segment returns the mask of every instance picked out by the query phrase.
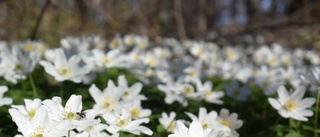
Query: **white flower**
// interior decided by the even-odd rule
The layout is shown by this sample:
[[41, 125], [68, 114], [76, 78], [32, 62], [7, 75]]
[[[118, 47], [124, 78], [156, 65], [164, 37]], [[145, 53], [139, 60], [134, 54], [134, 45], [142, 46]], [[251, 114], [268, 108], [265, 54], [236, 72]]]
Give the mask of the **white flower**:
[[43, 101], [43, 104], [48, 108], [46, 108], [49, 112], [49, 116], [50, 120], [54, 123], [59, 123], [65, 121], [66, 121], [72, 125], [71, 130], [72, 128], [83, 127], [87, 127], [93, 124], [95, 120], [93, 118], [91, 119], [83, 118], [79, 113], [83, 112], [82, 111], [82, 96], [80, 95], [71, 95], [71, 96], [67, 101], [64, 108], [63, 106], [62, 106], [60, 97], [55, 97], [51, 100], [48, 99]]
[[15, 84], [17, 83], [17, 80], [22, 79], [26, 79], [26, 75], [32, 72], [34, 69], [39, 59], [40, 55], [38, 52], [31, 52], [26, 53], [21, 49], [17, 46], [13, 46], [12, 48], [5, 50], [0, 54], [2, 61], [1, 59], [0, 66], [1, 70], [5, 72], [1, 75], [3, 75], [5, 79]]
[[108, 87], [103, 90], [103, 92], [99, 89], [97, 88], [95, 84], [94, 84], [89, 88], [89, 92], [96, 104], [94, 105], [94, 109], [99, 110], [103, 109], [104, 110], [108, 112], [109, 112], [115, 109], [118, 109], [124, 106], [125, 104], [126, 103], [120, 100], [123, 93], [122, 93], [120, 88], [117, 88], [111, 80], [109, 80], [108, 83]]
[[316, 86], [320, 86], [320, 68], [318, 67], [316, 67], [308, 71], [304, 74], [299, 75], [300, 77], [303, 81], [304, 82], [307, 84], [311, 84]]
[[196, 79], [196, 85], [198, 92], [204, 92], [204, 97], [202, 98], [206, 99], [204, 100], [210, 103], [218, 104], [222, 104], [224, 102], [220, 99], [224, 96], [224, 92], [222, 91], [213, 91], [213, 86], [211, 81], [207, 81], [204, 83], [203, 84], [199, 78], [197, 81]]
[[232, 113], [230, 114], [229, 110], [225, 109], [221, 109], [219, 115], [217, 118], [217, 122], [219, 123], [220, 127], [218, 127], [214, 130], [217, 130], [223, 132], [224, 135], [229, 134], [233, 137], [238, 137], [239, 135], [235, 130], [240, 128], [243, 124], [242, 120], [238, 120], [238, 115], [236, 113]]
[[38, 109], [41, 108], [42, 104], [41, 100], [37, 98], [33, 100], [28, 99], [24, 99], [25, 105], [12, 105], [12, 107], [18, 109], [19, 112], [23, 115], [31, 120], [34, 116]]
[[107, 67], [105, 68], [120, 67], [127, 65], [125, 64], [124, 63], [125, 59], [123, 55], [122, 57], [120, 50], [118, 49], [113, 49], [109, 51], [106, 53], [104, 53], [104, 51], [100, 49], [96, 49], [92, 50], [92, 51], [96, 64], [100, 67]]
[[276, 109], [278, 110], [278, 112], [282, 117], [287, 118], [292, 118], [296, 120], [303, 121], [309, 121], [307, 120], [309, 119], [305, 118], [313, 115], [313, 111], [306, 109], [312, 106], [315, 102], [316, 101], [315, 98], [309, 97], [311, 98], [306, 98], [302, 99], [305, 93], [305, 89], [304, 87], [300, 87], [297, 89], [291, 94], [289, 94], [287, 90], [284, 86], [280, 86], [278, 90], [278, 99], [268, 98], [269, 103]]
[[141, 92], [143, 84], [139, 82], [135, 83], [130, 87], [129, 88], [128, 83], [124, 75], [122, 75], [118, 77], [118, 83], [119, 87], [121, 87], [123, 94], [122, 99], [126, 101], [137, 100], [146, 100], [146, 97], [144, 95], [138, 94]]
[[174, 134], [171, 134], [167, 137], [217, 137], [213, 130], [204, 130], [202, 127], [201, 123], [198, 121], [193, 121], [188, 129], [182, 122], [178, 121], [177, 120], [176, 128], [175, 126]]
[[224, 50], [227, 61], [228, 60], [233, 62], [239, 60], [242, 55], [243, 51], [242, 51], [239, 49], [234, 47], [229, 46], [228, 48], [227, 46]]
[[44, 137], [50, 137], [54, 136], [57, 137], [61, 136], [66, 135], [69, 126], [70, 125], [65, 122], [61, 122], [56, 124], [50, 123], [47, 113], [49, 113], [44, 109], [39, 109], [32, 120], [30, 120], [25, 117], [16, 109], [12, 108], [8, 110], [11, 116], [12, 116], [12, 120], [16, 123], [18, 127], [20, 132], [22, 133], [24, 137], [35, 137], [39, 136]]
[[0, 86], [0, 106], [7, 105], [11, 104], [13, 101], [12, 99], [7, 97], [3, 97], [3, 94], [8, 91], [8, 87], [6, 86]]
[[120, 49], [124, 48], [124, 45], [122, 40], [120, 36], [118, 35], [113, 39], [112, 40], [109, 44], [109, 47], [113, 49]]
[[54, 63], [52, 64], [51, 62], [45, 61], [40, 61], [40, 65], [42, 65], [47, 73], [54, 77], [55, 77], [56, 80], [61, 82], [67, 80], [68, 80], [72, 81], [76, 83], [80, 83], [82, 80], [82, 76], [90, 72], [90, 69], [88, 68], [82, 67], [79, 65], [80, 61], [81, 61], [79, 56], [75, 55], [74, 55], [68, 60], [67, 60], [65, 55], [63, 49], [56, 49], [55, 54]]
[[248, 97], [251, 93], [252, 92], [248, 85], [245, 85], [241, 86], [240, 87], [239, 82], [235, 81], [233, 81], [231, 85], [225, 85], [226, 93], [227, 95], [236, 100], [241, 101], [245, 101], [249, 98]]
[[113, 134], [119, 132], [119, 131], [123, 131], [138, 135], [139, 135], [142, 133], [148, 135], [152, 135], [153, 133], [150, 129], [144, 126], [139, 125], [141, 124], [150, 122], [148, 118], [144, 118], [133, 120], [132, 119], [130, 112], [127, 111], [129, 110], [122, 109], [121, 112], [115, 111], [113, 111], [109, 113], [103, 114], [102, 116], [106, 121], [109, 125], [109, 126], [107, 129], [109, 132]]
[[139, 100], [135, 100], [134, 102], [133, 100], [131, 107], [129, 109], [133, 119], [136, 119], [145, 117], [149, 117], [151, 114], [151, 110], [149, 109], [143, 109], [141, 105], [141, 101]]
[[199, 61], [198, 59], [195, 63], [188, 67], [183, 70], [186, 75], [185, 76], [185, 81], [188, 82], [195, 82], [196, 80], [201, 78], [202, 74], [202, 65], [203, 61], [199, 59]]
[[164, 127], [167, 131], [172, 132], [174, 131], [176, 120], [175, 122], [176, 113], [174, 112], [170, 112], [170, 114], [169, 115], [164, 112], [162, 112], [161, 117], [159, 119], [160, 124]]
[[199, 111], [198, 117], [197, 118], [194, 114], [187, 112], [186, 113], [191, 119], [193, 121], [199, 121], [201, 124], [203, 128], [203, 129], [214, 128], [217, 124], [217, 120], [216, 122], [217, 116], [217, 112], [213, 111], [210, 111], [208, 114], [206, 108], [201, 107]]

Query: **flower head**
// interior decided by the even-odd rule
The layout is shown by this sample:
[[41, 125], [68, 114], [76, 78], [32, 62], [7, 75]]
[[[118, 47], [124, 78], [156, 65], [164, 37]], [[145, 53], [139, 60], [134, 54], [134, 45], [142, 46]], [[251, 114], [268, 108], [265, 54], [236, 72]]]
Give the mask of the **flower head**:
[[311, 116], [313, 115], [313, 111], [306, 109], [312, 106], [315, 102], [315, 98], [309, 97], [311, 98], [306, 98], [302, 99], [304, 95], [306, 90], [304, 87], [300, 87], [290, 94], [284, 86], [280, 86], [278, 90], [278, 99], [270, 98], [268, 100], [272, 107], [273, 107], [278, 110], [278, 112], [282, 117], [287, 118], [292, 118], [296, 120], [303, 121], [307, 121], [309, 120], [305, 117]]

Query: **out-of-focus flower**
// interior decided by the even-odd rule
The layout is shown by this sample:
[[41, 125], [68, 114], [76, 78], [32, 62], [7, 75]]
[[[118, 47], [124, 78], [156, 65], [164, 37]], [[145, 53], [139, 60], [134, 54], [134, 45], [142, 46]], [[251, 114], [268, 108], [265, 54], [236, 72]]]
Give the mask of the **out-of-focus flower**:
[[79, 63], [81, 61], [79, 56], [75, 55], [73, 55], [68, 61], [64, 53], [63, 49], [56, 49], [55, 54], [55, 58], [53, 64], [51, 62], [45, 61], [40, 61], [40, 63], [44, 68], [47, 73], [54, 77], [55, 77], [56, 80], [61, 82], [67, 80], [68, 80], [72, 81], [76, 83], [80, 83], [82, 80], [82, 76], [90, 72], [90, 69], [85, 67], [81, 67]]
[[99, 67], [111, 68], [114, 67], [122, 67], [126, 65], [124, 62], [125, 59], [123, 55], [122, 57], [120, 50], [118, 49], [113, 49], [109, 51], [106, 53], [104, 53], [104, 51], [100, 49], [96, 49], [92, 50], [93, 55], [94, 59], [94, 60]]
[[125, 102], [121, 101], [121, 97], [123, 94], [121, 91], [121, 89], [117, 88], [112, 81], [109, 81], [108, 83], [108, 87], [106, 88], [102, 91], [96, 87], [97, 86], [93, 84], [89, 89], [89, 92], [96, 104], [94, 105], [94, 109], [99, 110], [104, 110], [108, 112], [110, 112], [115, 109], [119, 109], [125, 105]]
[[316, 99], [311, 97], [302, 99], [306, 90], [304, 87], [300, 87], [290, 94], [284, 86], [280, 86], [277, 92], [278, 92], [278, 98], [276, 99], [272, 98], [268, 98], [269, 103], [271, 104], [273, 108], [275, 108], [282, 117], [287, 118], [292, 118], [296, 120], [303, 121], [307, 121], [309, 120], [305, 117], [308, 117], [313, 115], [313, 111], [307, 109], [309, 108], [315, 103]]
[[204, 97], [204, 100], [210, 103], [218, 104], [222, 104], [224, 102], [220, 99], [224, 96], [224, 92], [222, 91], [213, 91], [213, 86], [211, 81], [207, 81], [204, 83], [203, 84], [199, 78], [197, 81], [196, 79], [196, 87], [199, 93], [200, 92], [204, 92], [203, 99]]
[[161, 117], [159, 119], [160, 124], [169, 132], [173, 132], [175, 127], [176, 122], [175, 117], [176, 117], [176, 113], [174, 112], [170, 112], [169, 116], [167, 113], [163, 112], [162, 111]]
[[54, 123], [56, 124], [51, 123], [48, 116], [48, 112], [44, 109], [39, 109], [35, 114], [32, 120], [27, 119], [27, 118], [16, 109], [12, 108], [8, 110], [11, 116], [12, 116], [12, 120], [15, 122], [23, 136], [26, 137], [34, 137], [39, 136], [44, 137], [49, 136], [53, 136], [57, 137], [64, 136], [67, 134], [68, 128], [70, 125], [66, 122]]
[[198, 117], [191, 113], [187, 112], [186, 113], [191, 119], [193, 121], [199, 121], [201, 124], [203, 128], [204, 129], [215, 128], [215, 127], [217, 124], [217, 112], [215, 111], [211, 111], [208, 113], [207, 114], [207, 109], [202, 107], [199, 110], [199, 112]]
[[47, 109], [49, 113], [48, 115], [52, 123], [58, 123], [66, 121], [70, 124], [70, 128], [68, 129], [71, 129], [79, 127], [87, 127], [89, 126], [95, 121], [94, 118], [89, 119], [83, 118], [80, 113], [82, 113], [82, 96], [80, 95], [71, 95], [71, 96], [67, 101], [64, 108], [63, 106], [62, 106], [60, 97], [55, 97], [52, 99], [48, 99], [43, 101], [43, 104], [47, 107], [44, 109]]
[[174, 133], [169, 135], [168, 137], [219, 137], [212, 131], [214, 130], [204, 130], [200, 122], [198, 121], [193, 121], [190, 125], [188, 129], [182, 122], [178, 121], [175, 128]]
[[246, 85], [240, 86], [239, 82], [235, 81], [233, 81], [231, 85], [225, 85], [226, 94], [230, 97], [236, 100], [241, 101], [245, 101], [247, 100], [249, 95], [251, 94], [251, 90], [248, 85]]
[[3, 97], [4, 93], [6, 93], [8, 91], [8, 87], [6, 86], [0, 86], [0, 106], [7, 105], [11, 104], [13, 101], [11, 98], [7, 97]]
[[146, 118], [142, 118], [134, 120], [133, 121], [129, 111], [125, 109], [120, 110], [122, 111], [113, 111], [109, 113], [103, 114], [102, 116], [106, 121], [109, 125], [109, 126], [107, 129], [109, 132], [113, 134], [119, 132], [119, 131], [123, 131], [138, 135], [139, 135], [142, 133], [151, 136], [153, 133], [150, 129], [146, 127], [141, 125], [143, 123], [148, 123], [150, 119]]
[[233, 137], [237, 137], [240, 135], [235, 131], [240, 128], [243, 124], [242, 120], [239, 120], [238, 118], [238, 114], [236, 113], [230, 113], [228, 109], [221, 109], [218, 117], [217, 118], [217, 122], [221, 125], [214, 129], [217, 130], [221, 132], [223, 132], [224, 135], [228, 135], [227, 134]]
[[18, 109], [19, 112], [26, 117], [31, 120], [34, 116], [38, 109], [40, 109], [42, 105], [42, 103], [40, 99], [37, 98], [33, 100], [28, 99], [24, 99], [25, 105], [12, 105], [12, 107]]
[[121, 91], [119, 91], [123, 93], [123, 96], [121, 98], [126, 101], [139, 100], [145, 100], [147, 99], [144, 95], [138, 94], [141, 92], [143, 84], [139, 82], [133, 84], [133, 85], [129, 87], [128, 84], [128, 83], [124, 75], [120, 75], [118, 78], [118, 83], [120, 88], [121, 86]]

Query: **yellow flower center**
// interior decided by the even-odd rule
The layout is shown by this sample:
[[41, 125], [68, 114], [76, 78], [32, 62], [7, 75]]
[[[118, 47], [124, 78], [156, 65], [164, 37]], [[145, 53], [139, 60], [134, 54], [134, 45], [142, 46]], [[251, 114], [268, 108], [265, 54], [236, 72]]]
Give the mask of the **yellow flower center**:
[[119, 119], [117, 123], [117, 126], [121, 127], [125, 126], [129, 123], [130, 119], [128, 118], [126, 119]]
[[135, 119], [139, 118], [140, 110], [141, 109], [135, 108], [131, 110], [131, 114], [133, 119]]
[[102, 57], [101, 62], [102, 60], [102, 63], [106, 65], [111, 63], [112, 59], [108, 57]]
[[20, 64], [16, 64], [15, 69], [15, 70], [20, 71], [22, 70], [22, 65]]
[[127, 91], [126, 92], [125, 90], [124, 95], [126, 98], [129, 94], [129, 92]]
[[236, 54], [235, 53], [234, 51], [229, 50], [228, 49], [227, 54], [228, 59], [234, 59]]
[[156, 64], [154, 59], [150, 58], [148, 58], [146, 62], [146, 64], [147, 64], [152, 67], [154, 67]]
[[238, 96], [240, 95], [241, 91], [238, 89], [234, 90], [234, 92], [232, 94], [237, 97]]
[[199, 49], [200, 50], [196, 51], [195, 55], [196, 57], [200, 57], [203, 53], [203, 50]]
[[183, 92], [188, 96], [192, 94], [193, 92], [194, 94], [194, 89], [190, 86], [189, 85], [185, 85], [184, 87], [183, 85]]
[[205, 97], [209, 98], [212, 94], [212, 92], [211, 91], [207, 91], [207, 94], [206, 92]]
[[66, 67], [60, 67], [62, 68], [58, 69], [58, 73], [62, 76], [66, 77], [70, 75], [71, 74], [71, 70]]
[[115, 41], [114, 39], [111, 43], [111, 47], [114, 48], [118, 48], [120, 46], [120, 42], [119, 41], [115, 39]]
[[103, 103], [102, 102], [102, 107], [109, 111], [111, 111], [115, 106], [115, 102], [111, 99], [105, 99]]
[[45, 46], [44, 45], [40, 44], [37, 49], [39, 51], [37, 52], [43, 53], [45, 50]]
[[88, 131], [92, 131], [93, 130], [93, 126], [89, 126], [85, 129]]
[[34, 108], [32, 108], [28, 113], [29, 117], [32, 118], [34, 117], [35, 113], [36, 112]]
[[70, 120], [73, 120], [77, 118], [77, 114], [70, 112], [66, 114], [66, 118]]
[[173, 123], [172, 121], [168, 127], [168, 131], [173, 132], [174, 131], [176, 122], [174, 120]]
[[202, 125], [203, 129], [207, 129], [209, 125], [207, 123], [203, 123]]
[[30, 136], [33, 137], [44, 137], [48, 136], [48, 133], [51, 132], [47, 130], [43, 127], [38, 126], [38, 128], [37, 126], [33, 132], [32, 132]]
[[33, 50], [34, 48], [32, 44], [30, 43], [29, 43], [25, 45], [24, 50], [28, 52], [34, 51]]
[[33, 137], [44, 137], [44, 135], [42, 134], [37, 134], [35, 135], [31, 136]]
[[293, 100], [288, 100], [285, 105], [286, 109], [289, 111], [291, 111], [297, 108], [297, 106], [296, 102], [292, 101]]
[[272, 57], [270, 61], [271, 66], [272, 65], [276, 65], [278, 62], [277, 58], [273, 57]]
[[230, 123], [226, 120], [222, 120], [221, 119], [220, 124], [225, 126], [230, 127]]

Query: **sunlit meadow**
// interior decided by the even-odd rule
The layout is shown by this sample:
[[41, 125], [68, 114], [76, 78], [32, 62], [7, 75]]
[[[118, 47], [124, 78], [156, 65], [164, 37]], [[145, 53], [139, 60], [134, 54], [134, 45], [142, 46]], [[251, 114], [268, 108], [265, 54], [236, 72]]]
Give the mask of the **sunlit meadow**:
[[98, 36], [82, 37], [66, 37], [60, 40], [60, 47], [54, 49], [42, 41], [30, 41], [0, 42], [0, 130], [1, 136], [34, 137], [127, 137], [142, 136], [165, 137], [236, 137], [240, 136], [249, 137], [317, 137], [320, 132], [318, 115], [320, 76], [320, 57], [317, 51], [300, 48], [288, 49], [279, 44], [242, 46], [220, 45], [212, 42], [196, 41], [180, 41], [169, 38], [162, 38], [152, 42], [148, 37], [131, 34], [122, 36], [118, 35], [112, 39], [106, 40]]

